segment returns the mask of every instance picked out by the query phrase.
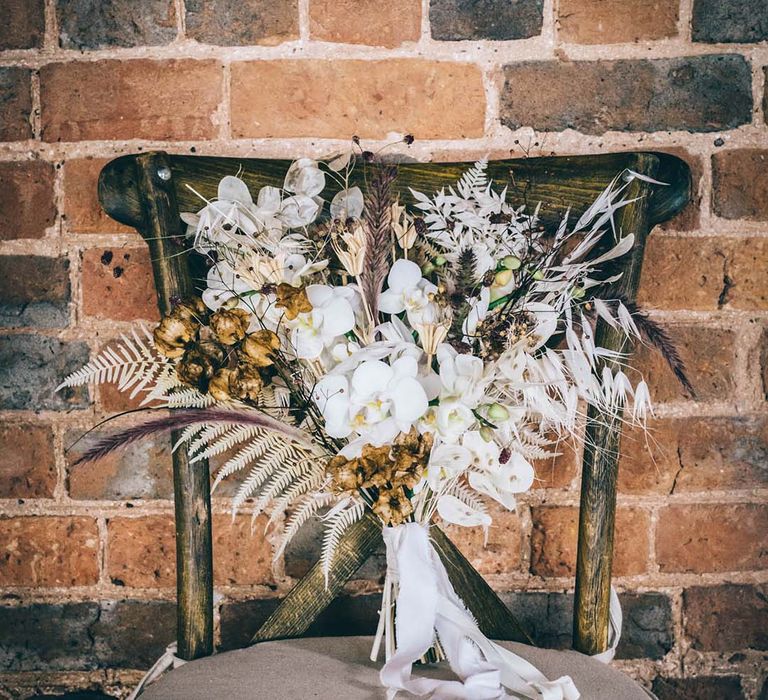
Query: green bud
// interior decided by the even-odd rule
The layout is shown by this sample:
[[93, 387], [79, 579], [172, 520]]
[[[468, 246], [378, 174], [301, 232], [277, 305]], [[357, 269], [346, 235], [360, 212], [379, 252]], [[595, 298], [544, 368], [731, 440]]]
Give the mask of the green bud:
[[439, 267], [444, 266], [447, 262], [447, 260], [444, 256], [440, 255], [434, 259], [434, 265]]
[[508, 255], [503, 258], [501, 262], [502, 266], [508, 270], [516, 270], [520, 268], [522, 263], [520, 259], [513, 255]]
[[505, 269], [495, 274], [494, 279], [494, 286], [502, 287], [509, 283], [512, 278], [512, 270]]
[[498, 403], [494, 403], [489, 406], [488, 411], [488, 417], [493, 420], [507, 420], [509, 417], [509, 413], [507, 409], [502, 405]]
[[583, 299], [586, 295], [586, 291], [584, 287], [578, 286], [573, 288], [572, 295], [574, 299]]
[[536, 270], [533, 274], [532, 276], [534, 280], [539, 281], [543, 280], [544, 279], [544, 275], [543, 271], [539, 270]]
[[422, 268], [422, 274], [424, 275], [428, 275], [435, 271], [435, 266], [430, 262], [427, 262]]

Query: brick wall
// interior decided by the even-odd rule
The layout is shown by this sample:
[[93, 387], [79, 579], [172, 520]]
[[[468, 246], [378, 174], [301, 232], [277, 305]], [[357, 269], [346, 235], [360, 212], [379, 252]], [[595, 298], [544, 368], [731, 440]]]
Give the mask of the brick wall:
[[[438, 159], [659, 149], [685, 157], [694, 171], [694, 202], [681, 216], [651, 235], [641, 295], [681, 344], [700, 398], [686, 401], [658, 359], [639, 353], [659, 404], [650, 450], [640, 434], [625, 435], [617, 522], [616, 583], [623, 595], [626, 623], [618, 664], [654, 689], [661, 698], [767, 698], [762, 669], [768, 649], [768, 505], [768, 327], [768, 136], [766, 92], [768, 20], [764, 0], [388, 0], [0, 0], [0, 527], [0, 697], [24, 697], [81, 688], [119, 695], [174, 637], [174, 575], [169, 447], [162, 439], [86, 468], [71, 468], [63, 448], [102, 417], [126, 405], [114, 391], [52, 393], [57, 381], [135, 320], [156, 318], [147, 254], [138, 236], [100, 213], [95, 198], [96, 175], [106, 159], [155, 147], [181, 153], [281, 156], [328, 152], [354, 134], [383, 143], [391, 130], [416, 135], [411, 156]], [[540, 468], [540, 485], [515, 514], [499, 513], [486, 550], [477, 533], [455, 533], [464, 550], [528, 623], [539, 642], [563, 646], [569, 642], [578, 494], [577, 458], [568, 454]], [[225, 649], [246, 643], [257, 624], [317, 555], [317, 532], [305, 532], [275, 567], [261, 529], [251, 538], [246, 518], [230, 523], [225, 499], [215, 500], [217, 642]], [[367, 564], [349, 590], [354, 596], [320, 620], [313, 631], [370, 630], [381, 573], [381, 558]]]

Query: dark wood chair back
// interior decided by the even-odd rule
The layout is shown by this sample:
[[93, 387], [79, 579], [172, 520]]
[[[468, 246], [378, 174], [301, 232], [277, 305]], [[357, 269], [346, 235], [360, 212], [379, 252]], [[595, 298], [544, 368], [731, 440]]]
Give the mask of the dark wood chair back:
[[[99, 178], [99, 199], [106, 212], [114, 219], [138, 230], [149, 244], [160, 312], [168, 312], [173, 298], [194, 293], [194, 257], [185, 254], [184, 228], [178, 213], [202, 208], [198, 193], [213, 200], [221, 177], [237, 173], [254, 192], [265, 185], [281, 186], [290, 161], [170, 155], [156, 152], [117, 158], [106, 165]], [[634, 299], [639, 282], [645, 239], [652, 227], [676, 215], [689, 200], [690, 174], [687, 165], [676, 157], [659, 153], [620, 153], [592, 156], [534, 158], [492, 161], [487, 170], [497, 186], [507, 186], [515, 201], [541, 206], [540, 215], [545, 226], [557, 224], [568, 208], [576, 219], [615, 176], [629, 170], [667, 184], [661, 186], [636, 177], [626, 195], [638, 199], [618, 212], [617, 226], [636, 235], [636, 245], [617, 288], [626, 298]], [[592, 655], [607, 648], [609, 598], [613, 544], [620, 424], [589, 411], [582, 477], [574, 621], [574, 648]], [[199, 462], [191, 469], [183, 449], [174, 453], [178, 610], [178, 655], [189, 660], [213, 652], [213, 596], [209, 465]], [[298, 583], [255, 635], [254, 641], [300, 636], [381, 542], [380, 526], [370, 514], [350, 529], [338, 551], [337, 561], [327, 588], [318, 564]], [[495, 593], [440, 530], [434, 526], [432, 535], [458, 592], [490, 638], [531, 641]], [[469, 163], [401, 163], [397, 183], [401, 201], [411, 203], [410, 187], [427, 193], [455, 182]], [[605, 323], [597, 323], [596, 340], [607, 348], [628, 351], [626, 340]]]

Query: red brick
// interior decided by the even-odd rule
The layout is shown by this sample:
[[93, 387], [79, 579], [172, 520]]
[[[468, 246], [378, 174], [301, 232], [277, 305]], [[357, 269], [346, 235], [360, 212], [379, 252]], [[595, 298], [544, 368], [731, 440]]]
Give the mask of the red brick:
[[298, 13], [297, 0], [187, 0], [185, 4], [186, 10], [186, 33], [188, 37], [203, 43], [228, 46], [237, 45], [272, 45], [298, 38]]
[[[532, 534], [531, 573], [541, 576], [574, 576], [576, 569], [578, 529], [578, 509], [574, 507], [543, 506], [532, 509], [533, 530]], [[613, 575], [618, 576], [641, 574], [648, 568], [650, 519], [646, 511], [634, 508], [618, 508], [616, 514], [616, 528], [614, 546]]]
[[692, 587], [684, 591], [683, 602], [685, 633], [695, 650], [726, 652], [750, 648], [761, 650], [768, 650], [768, 585], [747, 585], [725, 584], [724, 585]]
[[8, 50], [38, 48], [42, 46], [45, 28], [45, 15], [44, 0], [0, 0], [0, 26], [4, 27], [0, 38], [0, 50]]
[[126, 321], [137, 319], [157, 319], [159, 316], [149, 254], [147, 248], [111, 248], [109, 249], [89, 249], [83, 254], [82, 271], [83, 310], [86, 315], [100, 318]]
[[0, 498], [52, 498], [57, 479], [57, 471], [55, 462], [52, 431], [49, 426], [41, 425], [20, 424], [7, 422], [0, 427], [0, 494]]
[[[164, 588], [175, 586], [175, 546], [173, 517], [157, 515], [138, 518], [113, 518], [108, 523], [108, 574], [113, 581], [129, 587], [140, 588]], [[230, 515], [216, 515], [213, 520], [214, 582], [218, 585], [251, 585], [271, 583], [271, 548], [262, 532], [267, 518], [258, 519], [252, 534], [249, 515], [238, 516], [233, 524]]]
[[[503, 67], [504, 82], [500, 98], [501, 123], [511, 129], [527, 127], [542, 131], [558, 131], [573, 129], [588, 134], [599, 134], [609, 131], [657, 131], [680, 130], [708, 132], [737, 127], [752, 120], [751, 68], [744, 57], [736, 54], [724, 54], [656, 59], [624, 59], [609, 61], [528, 61], [512, 63]], [[596, 95], [600, 96], [598, 108], [595, 99]]]
[[543, 22], [543, 2], [539, 0], [484, 0], [480, 3], [472, 0], [431, 0], [429, 4], [430, 27], [432, 38], [445, 41], [480, 40], [492, 40], [499, 41], [529, 38], [541, 33]]
[[409, 59], [383, 61], [341, 60], [288, 60], [240, 62], [232, 64], [232, 85], [237, 86], [232, 95], [232, 131], [236, 138], [265, 137], [317, 137], [340, 138], [356, 135], [368, 138], [381, 138], [391, 131], [414, 134], [418, 138], [470, 138], [484, 135], [485, 101], [481, 73], [476, 66], [468, 64]]
[[765, 534], [768, 530], [768, 506], [753, 504], [722, 504], [718, 505], [679, 505], [667, 506], [660, 511], [656, 532], [656, 555], [660, 569], [663, 573], [680, 572], [700, 573], [713, 572], [744, 571], [768, 568], [768, 542]]
[[622, 455], [619, 472], [619, 490], [625, 493], [676, 493], [765, 488], [768, 484], [768, 476], [765, 466], [768, 455], [768, 419], [763, 416], [713, 418], [671, 418], [652, 421], [649, 425], [650, 432], [647, 436], [639, 429], [625, 430], [622, 439]]
[[69, 262], [67, 258], [27, 255], [0, 255], [0, 325], [7, 327], [63, 327], [69, 324], [70, 282], [69, 277]]
[[421, 30], [421, 0], [394, 0], [384, 3], [373, 0], [313, 0], [310, 4], [310, 35], [312, 39], [325, 41], [393, 47], [398, 46], [407, 41], [418, 41]]
[[761, 221], [768, 221], [768, 150], [752, 149], [740, 149], [716, 153], [712, 158], [713, 178], [713, 187], [712, 206], [715, 213], [726, 219], [745, 219]]
[[98, 579], [98, 567], [97, 556], [99, 545], [99, 536], [95, 520], [87, 517], [59, 517], [36, 516], [32, 517], [0, 518], [0, 586], [47, 587], [63, 587], [95, 584]]
[[[735, 381], [732, 373], [737, 353], [744, 350], [737, 347], [737, 338], [734, 330], [674, 325], [667, 328], [669, 335], [679, 351], [698, 399], [727, 401], [737, 399], [734, 393]], [[685, 399], [684, 391], [665, 361], [657, 351], [644, 345], [639, 345], [630, 364], [643, 374], [649, 385], [652, 397], [658, 403]]]
[[581, 450], [575, 448], [572, 444], [563, 443], [556, 448], [560, 454], [556, 457], [534, 462], [536, 480], [532, 488], [567, 488], [571, 486], [580, 469], [582, 454]]
[[764, 264], [768, 259], [768, 239], [763, 237], [733, 238], [709, 237], [669, 237], [656, 234], [649, 237], [639, 295], [639, 302], [656, 308], [673, 309], [710, 310], [729, 308], [752, 310], [768, 309], [768, 278]]
[[739, 676], [732, 675], [724, 676], [707, 676], [702, 675], [688, 678], [658, 677], [653, 681], [652, 690], [657, 700], [746, 700]]
[[[0, 240], [25, 239], [38, 239], [43, 237], [46, 229], [54, 224], [56, 212], [53, 200], [53, 189], [54, 171], [53, 166], [42, 161], [0, 162], [0, 181], [4, 185], [0, 189]], [[0, 117], [0, 126], [4, 121]]]
[[31, 71], [25, 68], [3, 67], [0, 71], [0, 94], [2, 98], [0, 102], [0, 141], [16, 141], [28, 139], [33, 137], [31, 121], [32, 104], [31, 89]]
[[586, 44], [601, 44], [628, 43], [665, 38], [677, 35], [677, 23], [679, 12], [679, 3], [675, 0], [640, 0], [630, 3], [619, 0], [560, 0], [558, 11], [560, 36], [564, 41]]
[[93, 463], [72, 466], [73, 462], [87, 449], [92, 448], [96, 440], [105, 436], [105, 432], [95, 432], [83, 437], [81, 431], [72, 431], [65, 436], [67, 446], [77, 442], [67, 454], [68, 468], [68, 489], [72, 499], [83, 500], [167, 499], [173, 499], [171, 442], [167, 435], [146, 439], [123, 448]]
[[137, 60], [112, 60], [48, 64], [40, 70], [43, 140], [52, 142], [108, 139], [128, 139], [189, 140], [216, 137], [218, 113], [222, 97], [222, 66], [215, 60]]
[[690, 169], [691, 183], [690, 199], [678, 214], [669, 220], [658, 225], [661, 230], [674, 231], [693, 231], [699, 228], [701, 204], [704, 193], [708, 188], [703, 179], [704, 162], [701, 157], [693, 155], [683, 148], [663, 148], [664, 152], [684, 160]]
[[136, 233], [134, 229], [119, 223], [106, 214], [99, 203], [97, 189], [99, 172], [110, 159], [87, 158], [67, 161], [63, 169], [63, 216], [67, 230], [76, 233]]
[[519, 571], [521, 560], [521, 543], [522, 535], [520, 521], [518, 515], [499, 506], [489, 504], [489, 511], [494, 521], [489, 529], [487, 544], [484, 544], [484, 534], [482, 528], [477, 527], [469, 528], [453, 525], [445, 526], [445, 532], [478, 571], [484, 575], [513, 573]]

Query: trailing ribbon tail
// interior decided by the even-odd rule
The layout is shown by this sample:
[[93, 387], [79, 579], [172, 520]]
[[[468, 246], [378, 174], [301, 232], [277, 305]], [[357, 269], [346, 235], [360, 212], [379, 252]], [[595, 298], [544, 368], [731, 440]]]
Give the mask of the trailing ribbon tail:
[[[396, 570], [387, 572], [398, 585], [395, 632], [396, 638], [396, 651], [387, 661], [380, 673], [381, 683], [388, 688], [388, 698], [393, 698], [398, 691], [403, 690], [418, 696], [430, 695], [441, 700], [499, 700], [503, 698], [517, 697], [535, 700], [578, 700], [580, 695], [569, 675], [550, 682], [534, 665], [487, 639], [482, 633], [451, 585], [446, 571], [429, 538], [427, 528], [419, 523], [407, 523], [393, 528], [383, 528], [390, 568], [396, 563]], [[453, 671], [460, 679], [446, 681], [412, 676], [412, 664], [426, 653], [435, 641], [435, 633]]]

